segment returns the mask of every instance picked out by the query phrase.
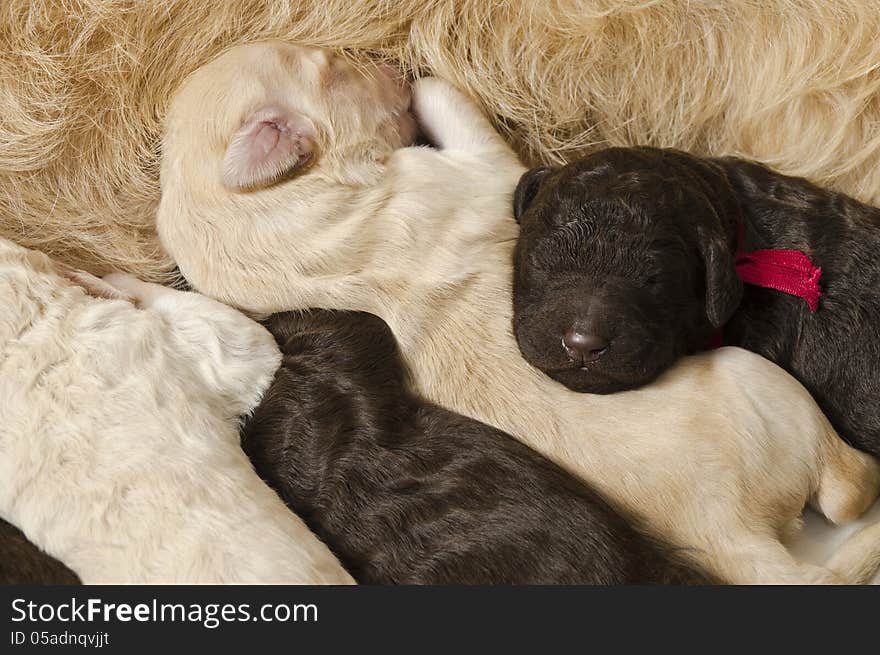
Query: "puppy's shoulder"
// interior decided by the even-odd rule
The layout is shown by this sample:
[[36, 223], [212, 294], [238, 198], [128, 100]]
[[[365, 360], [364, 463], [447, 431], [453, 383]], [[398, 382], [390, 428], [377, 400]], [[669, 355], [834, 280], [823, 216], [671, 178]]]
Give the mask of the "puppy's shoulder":
[[[476, 181], [482, 186], [491, 188], [495, 182], [510, 187], [511, 179], [514, 186], [525, 169], [516, 158], [509, 155], [501, 156], [473, 153], [467, 151], [439, 149], [426, 145], [421, 145], [396, 150], [389, 161], [389, 170], [405, 179], [424, 179], [446, 181], [456, 184], [461, 180]], [[451, 185], [450, 189], [457, 188]]]
[[802, 209], [813, 210], [840, 195], [828, 189], [823, 188], [805, 178], [789, 175], [776, 171], [760, 162], [733, 157], [712, 158], [710, 160], [723, 169], [731, 185], [744, 201], [754, 203], [768, 202], [777, 203], [792, 209]]

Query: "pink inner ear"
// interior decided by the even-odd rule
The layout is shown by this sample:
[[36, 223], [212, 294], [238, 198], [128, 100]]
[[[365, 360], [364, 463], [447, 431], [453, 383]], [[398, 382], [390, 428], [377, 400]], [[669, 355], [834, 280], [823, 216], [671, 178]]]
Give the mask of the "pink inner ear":
[[302, 114], [275, 107], [267, 107], [252, 113], [232, 138], [223, 161], [223, 182], [225, 186], [237, 190], [244, 190], [268, 184], [301, 166], [311, 158], [314, 148], [314, 129], [310, 121]]
[[253, 142], [254, 156], [269, 157], [274, 149], [275, 151], [279, 145], [279, 141], [283, 138], [289, 138], [289, 131], [285, 125], [273, 122], [263, 121], [256, 126]]

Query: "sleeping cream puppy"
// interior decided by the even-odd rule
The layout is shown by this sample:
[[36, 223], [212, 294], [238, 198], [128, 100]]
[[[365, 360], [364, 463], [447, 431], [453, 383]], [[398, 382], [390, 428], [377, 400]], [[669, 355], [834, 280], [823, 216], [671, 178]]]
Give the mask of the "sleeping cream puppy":
[[[351, 578], [328, 550], [258, 477], [238, 443], [239, 417], [256, 407], [281, 358], [269, 332], [239, 312], [198, 294], [179, 292], [116, 274], [103, 281], [57, 267], [44, 255], [0, 239], [0, 388], [0, 516], [17, 527], [37, 546], [66, 565], [86, 583], [351, 583]], [[76, 277], [95, 294], [116, 299], [94, 298], [65, 278]]]
[[779, 540], [797, 525], [802, 508], [810, 500], [829, 519], [838, 523], [856, 518], [876, 498], [880, 477], [877, 463], [840, 440], [807, 392], [785, 372], [755, 354], [732, 348], [684, 360], [648, 388], [610, 396], [577, 395], [530, 366], [521, 357], [511, 329], [512, 260], [518, 229], [512, 214], [512, 194], [525, 167], [467, 98], [436, 78], [416, 82], [412, 104], [422, 130], [437, 148], [411, 147], [415, 132], [408, 88], [386, 69], [355, 66], [334, 54], [276, 42], [236, 47], [192, 74], [179, 89], [167, 115], [162, 168], [162, 198], [156, 221], [162, 242], [196, 290], [256, 313], [315, 307], [368, 311], [387, 321], [396, 337], [417, 392], [427, 400], [503, 429], [584, 480], [666, 542], [684, 548], [721, 579], [739, 583], [864, 581], [880, 561], [879, 526], [870, 526], [851, 537], [823, 568], [796, 561]]

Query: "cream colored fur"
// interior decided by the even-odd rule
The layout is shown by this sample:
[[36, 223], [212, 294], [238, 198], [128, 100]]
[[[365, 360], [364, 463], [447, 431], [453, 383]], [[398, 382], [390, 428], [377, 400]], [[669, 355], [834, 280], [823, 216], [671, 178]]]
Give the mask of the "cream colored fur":
[[[877, 462], [840, 441], [807, 392], [782, 370], [752, 353], [730, 348], [688, 359], [647, 389], [607, 396], [573, 394], [524, 363], [511, 333], [511, 254], [518, 231], [511, 210], [511, 193], [524, 167], [468, 99], [436, 78], [417, 82], [414, 102], [422, 127], [441, 149], [410, 147], [395, 150], [379, 133], [386, 115], [373, 115], [375, 88], [347, 81], [328, 88], [317, 83], [312, 65], [297, 61], [294, 49], [277, 42], [232, 50], [191, 77], [174, 100], [168, 119], [158, 224], [160, 237], [188, 280], [200, 291], [256, 313], [314, 306], [367, 310], [384, 318], [396, 333], [418, 389], [433, 401], [502, 428], [591, 483], [628, 510], [643, 518], [651, 530], [686, 548], [723, 578], [738, 583], [864, 581], [880, 550], [880, 526], [872, 526], [839, 552], [834, 571], [796, 562], [778, 541], [796, 522], [810, 497], [834, 521], [847, 521], [861, 514], [877, 495], [880, 475]], [[257, 191], [239, 194], [223, 188], [221, 163], [231, 135], [263, 102], [280, 99], [307, 113], [320, 131], [317, 161], [308, 172]], [[358, 124], [356, 135], [339, 128]]]
[[238, 444], [238, 415], [253, 410], [272, 378], [281, 356], [269, 333], [242, 314], [198, 294], [180, 292], [117, 275], [107, 280], [124, 295], [136, 298], [142, 310], [123, 300], [99, 300], [60, 277], [47, 257], [0, 239], [0, 462], [0, 516], [23, 529], [29, 539], [69, 566], [86, 583], [352, 583], [333, 555], [257, 476]]
[[528, 160], [561, 161], [601, 145], [640, 143], [693, 149], [700, 153], [739, 154], [764, 160], [784, 172], [801, 174], [869, 201], [880, 202], [880, 10], [876, 0], [505, 0], [298, 0], [294, 2], [163, 0], [4, 0], [0, 5], [0, 233], [96, 271], [119, 268], [153, 279], [169, 279], [170, 261], [157, 245], [152, 223], [159, 196], [159, 135], [170, 96], [188, 73], [234, 44], [274, 37], [384, 57], [407, 70], [444, 77], [473, 96]]

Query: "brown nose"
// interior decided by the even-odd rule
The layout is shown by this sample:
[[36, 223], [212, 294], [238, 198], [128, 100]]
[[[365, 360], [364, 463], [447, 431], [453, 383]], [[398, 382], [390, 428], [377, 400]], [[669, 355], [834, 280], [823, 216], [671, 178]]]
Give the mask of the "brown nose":
[[573, 361], [588, 362], [594, 361], [598, 359], [605, 353], [609, 343], [603, 338], [597, 335], [583, 333], [574, 328], [570, 328], [563, 336], [563, 345], [568, 355]]

